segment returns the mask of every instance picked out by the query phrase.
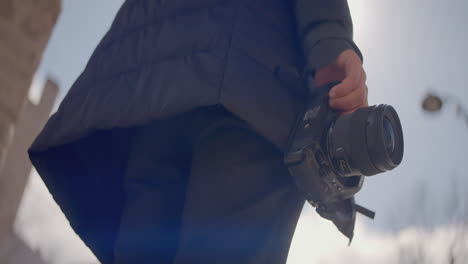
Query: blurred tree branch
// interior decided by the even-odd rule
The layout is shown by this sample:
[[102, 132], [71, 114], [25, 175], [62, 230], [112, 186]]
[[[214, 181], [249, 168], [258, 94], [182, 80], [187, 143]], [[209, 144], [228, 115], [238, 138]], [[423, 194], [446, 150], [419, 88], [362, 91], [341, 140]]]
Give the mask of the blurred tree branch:
[[[450, 239], [446, 241], [444, 248], [438, 248], [446, 253], [446, 261], [441, 263], [454, 264], [464, 264], [468, 262], [468, 194], [459, 188], [463, 185], [453, 176], [449, 192], [445, 199], [440, 199], [441, 203], [439, 209], [434, 202], [434, 194], [430, 192], [426, 184], [418, 184], [412, 201], [406, 203], [410, 208], [408, 217], [410, 217], [412, 222], [419, 228], [417, 232], [417, 239], [408, 243], [399, 242], [398, 259], [398, 263], [405, 264], [412, 264], [435, 263], [431, 258], [433, 254], [430, 247], [436, 234], [435, 230], [437, 226], [447, 226], [450, 233], [449, 235]], [[443, 223], [437, 223], [437, 214], [442, 214]]]

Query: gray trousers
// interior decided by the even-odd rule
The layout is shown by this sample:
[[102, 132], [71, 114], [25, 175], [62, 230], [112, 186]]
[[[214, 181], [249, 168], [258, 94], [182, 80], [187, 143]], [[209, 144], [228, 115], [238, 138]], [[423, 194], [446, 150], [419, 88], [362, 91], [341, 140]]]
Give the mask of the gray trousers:
[[124, 183], [126, 195], [125, 204], [114, 252], [115, 264], [130, 263], [231, 263], [239, 264], [246, 263], [266, 264], [285, 263], [294, 231], [304, 202], [282, 162], [283, 154], [269, 142], [255, 133], [247, 124], [219, 106], [202, 108], [168, 119], [149, 123], [135, 128]]

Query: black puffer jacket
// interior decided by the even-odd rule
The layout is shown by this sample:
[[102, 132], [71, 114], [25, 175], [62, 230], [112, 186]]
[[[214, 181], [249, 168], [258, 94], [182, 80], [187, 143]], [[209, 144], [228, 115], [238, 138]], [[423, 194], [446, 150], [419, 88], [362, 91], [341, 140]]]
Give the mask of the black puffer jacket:
[[[284, 85], [274, 74], [277, 67], [293, 67], [300, 70], [306, 61], [309, 68], [323, 67], [345, 49], [352, 48], [359, 52], [352, 40], [352, 25], [346, 0], [127, 0], [122, 6], [111, 27], [94, 52], [86, 68], [73, 85], [56, 112], [50, 119], [29, 150], [30, 159], [75, 230], [101, 261], [108, 262], [112, 257], [112, 248], [121, 208], [122, 194], [120, 182], [125, 162], [128, 133], [132, 126], [167, 117], [202, 106], [221, 105], [248, 123], [262, 135], [283, 149], [298, 106], [305, 94], [305, 88]], [[308, 58], [303, 60], [303, 50]]]

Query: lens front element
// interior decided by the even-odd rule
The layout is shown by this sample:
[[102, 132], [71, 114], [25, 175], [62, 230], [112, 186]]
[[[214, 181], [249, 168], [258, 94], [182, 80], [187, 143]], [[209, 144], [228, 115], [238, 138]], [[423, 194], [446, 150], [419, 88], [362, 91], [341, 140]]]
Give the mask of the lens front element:
[[395, 146], [395, 136], [394, 129], [389, 120], [386, 116], [385, 118], [384, 116], [383, 123], [384, 143], [387, 151], [389, 154], [390, 155], [394, 152]]

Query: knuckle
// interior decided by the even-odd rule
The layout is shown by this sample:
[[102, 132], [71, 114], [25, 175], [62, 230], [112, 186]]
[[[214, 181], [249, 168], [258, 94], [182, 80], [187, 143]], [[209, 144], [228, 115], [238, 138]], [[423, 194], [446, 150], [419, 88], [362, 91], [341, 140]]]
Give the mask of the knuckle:
[[361, 75], [359, 71], [357, 71], [351, 74], [352, 82], [357, 85], [358, 84], [360, 83], [361, 79]]
[[364, 96], [361, 101], [361, 103], [367, 105], [367, 98], [368, 97]]
[[360, 86], [359, 91], [359, 96], [362, 98], [366, 97], [366, 92], [367, 94], [366, 90], [366, 86], [365, 85], [361, 85], [363, 86]]

